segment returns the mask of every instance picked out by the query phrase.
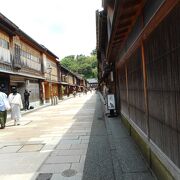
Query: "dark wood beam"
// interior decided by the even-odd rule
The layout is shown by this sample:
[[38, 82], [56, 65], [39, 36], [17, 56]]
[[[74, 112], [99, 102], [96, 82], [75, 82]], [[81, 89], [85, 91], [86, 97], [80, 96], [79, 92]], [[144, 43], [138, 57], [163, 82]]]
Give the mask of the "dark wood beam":
[[135, 16], [137, 12], [136, 9], [131, 9], [131, 11], [126, 11], [124, 10], [123, 14], [119, 17], [120, 21], [124, 21], [130, 17]]
[[143, 0], [135, 0], [133, 1], [125, 1], [125, 3], [123, 5], [124, 8], [132, 8], [132, 7], [141, 5], [142, 2], [143, 4]]
[[180, 4], [180, 2], [176, 0], [172, 0], [170, 1], [165, 1], [161, 6], [158, 11], [158, 12], [155, 13], [151, 20], [146, 26], [143, 30], [138, 38], [130, 47], [120, 60], [118, 61], [117, 66], [118, 69], [122, 67], [125, 63], [126, 61], [132, 54], [141, 44], [149, 35], [159, 24], [168, 14], [179, 2]]
[[118, 34], [122, 34], [128, 31], [129, 28], [127, 27], [120, 27], [122, 28], [117, 28], [116, 33], [115, 31], [116, 36]]
[[119, 22], [118, 27], [125, 27], [132, 23], [131, 19], [126, 19], [126, 21], [122, 22], [121, 20], [120, 23]]

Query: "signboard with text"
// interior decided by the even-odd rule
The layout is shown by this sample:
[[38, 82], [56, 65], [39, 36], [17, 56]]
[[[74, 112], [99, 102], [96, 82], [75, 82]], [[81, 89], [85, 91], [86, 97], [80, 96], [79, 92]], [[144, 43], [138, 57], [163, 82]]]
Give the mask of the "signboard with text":
[[108, 110], [114, 110], [115, 108], [115, 101], [114, 94], [111, 94], [107, 95], [107, 100]]

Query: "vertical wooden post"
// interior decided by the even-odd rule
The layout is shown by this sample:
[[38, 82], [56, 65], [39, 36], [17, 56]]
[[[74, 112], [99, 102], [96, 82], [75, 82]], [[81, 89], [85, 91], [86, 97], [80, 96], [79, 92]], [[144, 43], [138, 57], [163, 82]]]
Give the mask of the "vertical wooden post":
[[41, 103], [45, 104], [45, 87], [44, 82], [41, 82], [42, 92], [41, 90], [42, 96], [42, 100], [43, 102]]
[[[128, 117], [130, 120], [130, 113], [129, 100], [129, 92], [128, 79], [128, 68], [126, 63], [125, 66], [125, 71], [126, 85], [126, 94], [128, 109]], [[129, 133], [131, 137], [131, 124], [129, 127]]]
[[128, 88], [129, 90], [128, 85], [128, 72], [127, 65], [125, 63], [125, 68], [126, 82], [126, 89], [127, 93], [126, 91], [127, 98], [128, 108], [128, 113], [129, 111], [129, 97]]
[[114, 91], [115, 99], [116, 112], [117, 114], [117, 109], [119, 108], [118, 105], [117, 100], [118, 102], [118, 100], [117, 96], [118, 98], [117, 93], [120, 93], [118, 92], [117, 91], [117, 78], [116, 77], [117, 73], [117, 69], [115, 64], [113, 62], [113, 77], [114, 85], [114, 89], [115, 93]]
[[141, 42], [141, 53], [142, 61], [143, 75], [143, 79], [144, 91], [145, 103], [146, 119], [147, 123], [146, 121], [147, 133], [148, 140], [150, 140], [150, 131], [149, 116], [149, 112], [148, 101], [148, 97], [147, 82], [147, 73], [146, 68], [145, 55], [144, 48], [144, 44], [145, 43]]
[[129, 112], [130, 114], [129, 107], [129, 92], [128, 79], [128, 69], [126, 64], [125, 63], [125, 68], [126, 82], [126, 95], [128, 107], [128, 116], [130, 117], [130, 115]]
[[[142, 39], [141, 44], [141, 58], [142, 62], [143, 74], [143, 80], [144, 92], [145, 104], [146, 120], [146, 125], [147, 133], [148, 141], [150, 141], [150, 130], [149, 115], [148, 99], [147, 81], [147, 76], [146, 63], [145, 56], [144, 43]], [[143, 12], [141, 16], [142, 18], [142, 30], [144, 27], [144, 16]]]
[[119, 91], [118, 82], [119, 84], [118, 79], [118, 71], [117, 64], [115, 63], [113, 63], [113, 73], [114, 85], [115, 95], [115, 99], [116, 113], [117, 115], [119, 113], [120, 109], [119, 102], [120, 104], [119, 100], [120, 102], [119, 96], [120, 92]]

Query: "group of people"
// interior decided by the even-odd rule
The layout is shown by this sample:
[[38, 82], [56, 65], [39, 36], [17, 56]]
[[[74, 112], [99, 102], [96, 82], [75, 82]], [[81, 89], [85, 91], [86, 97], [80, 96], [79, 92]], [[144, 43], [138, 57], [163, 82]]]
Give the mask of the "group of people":
[[[12, 94], [11, 92], [8, 97], [3, 91], [4, 90], [2, 86], [0, 86], [0, 119], [1, 129], [4, 129], [6, 124], [7, 115], [7, 111], [11, 110], [11, 119], [14, 120], [14, 125], [20, 125], [21, 111], [20, 111], [23, 107], [21, 95], [17, 92], [17, 88], [14, 86], [12, 86], [11, 90]], [[29, 109], [29, 97], [30, 95], [28, 91], [26, 89], [24, 93], [25, 106], [25, 110]]]

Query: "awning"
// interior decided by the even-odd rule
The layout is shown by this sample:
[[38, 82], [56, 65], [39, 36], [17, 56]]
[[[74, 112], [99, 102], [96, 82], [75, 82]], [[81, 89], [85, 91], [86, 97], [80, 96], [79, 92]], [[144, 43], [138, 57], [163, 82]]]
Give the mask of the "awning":
[[0, 73], [4, 73], [12, 75], [22, 76], [27, 77], [33, 78], [40, 79], [44, 80], [46, 78], [39, 76], [33, 75], [21, 73], [14, 72], [10, 71], [0, 70]]

